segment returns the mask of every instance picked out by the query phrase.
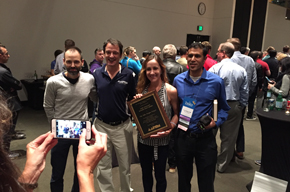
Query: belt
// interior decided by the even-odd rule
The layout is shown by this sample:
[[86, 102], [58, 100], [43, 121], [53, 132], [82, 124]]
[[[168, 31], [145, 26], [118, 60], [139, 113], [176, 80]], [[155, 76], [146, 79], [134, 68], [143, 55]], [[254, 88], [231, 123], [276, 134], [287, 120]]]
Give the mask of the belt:
[[207, 136], [213, 135], [213, 134], [212, 130], [210, 130], [208, 131], [199, 133], [191, 132], [187, 132], [187, 136], [191, 138], [200, 138], [209, 137]]
[[227, 100], [227, 102], [238, 102], [240, 100]]
[[128, 118], [124, 120], [117, 121], [113, 122], [108, 122], [103, 120], [99, 117], [97, 117], [99, 120], [103, 122], [112, 126], [116, 126], [121, 124], [125, 122]]

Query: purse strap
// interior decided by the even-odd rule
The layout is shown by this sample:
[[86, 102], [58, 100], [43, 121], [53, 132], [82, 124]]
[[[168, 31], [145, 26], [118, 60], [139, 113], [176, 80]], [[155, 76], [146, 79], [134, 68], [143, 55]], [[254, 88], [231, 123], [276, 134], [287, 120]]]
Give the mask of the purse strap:
[[128, 58], [127, 63], [127, 69], [128, 67], [128, 63], [131, 58]]

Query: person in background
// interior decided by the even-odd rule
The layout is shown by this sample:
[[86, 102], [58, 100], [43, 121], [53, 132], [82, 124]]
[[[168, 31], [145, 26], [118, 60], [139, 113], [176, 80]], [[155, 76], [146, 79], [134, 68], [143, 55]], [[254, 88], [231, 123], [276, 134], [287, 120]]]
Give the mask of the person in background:
[[282, 91], [282, 97], [285, 98], [289, 98], [290, 84], [290, 57], [285, 57], [280, 61], [282, 66], [281, 69], [281, 75], [278, 76], [276, 82], [277, 80], [277, 84], [274, 80], [274, 84], [272, 84], [268, 83], [268, 88], [276, 97], [279, 93], [279, 91]]
[[10, 57], [8, 51], [5, 46], [2, 44], [0, 46], [0, 94], [7, 100], [9, 108], [13, 113], [12, 122], [10, 125], [10, 129], [9, 130], [4, 136], [4, 149], [10, 154], [8, 154], [11, 159], [13, 159], [19, 156], [20, 155], [19, 153], [10, 151], [10, 144], [12, 139], [21, 139], [25, 138], [25, 134], [23, 133], [16, 132], [15, 130], [19, 112], [22, 108], [22, 106], [20, 100], [18, 96], [17, 90], [21, 90], [22, 88], [21, 82], [12, 76], [12, 72], [11, 71], [6, 65]]
[[96, 48], [94, 52], [95, 54], [95, 59], [89, 64], [90, 68], [90, 73], [93, 74], [94, 70], [98, 68], [102, 67], [103, 62], [104, 58], [104, 52], [102, 48]]
[[140, 60], [140, 63], [143, 64], [143, 63], [151, 54], [151, 52], [147, 50], [145, 50], [144, 52], [143, 50], [142, 57]]
[[269, 58], [270, 58], [269, 52], [273, 50], [274, 50], [276, 49], [272, 46], [270, 46], [266, 49], [267, 50], [263, 52], [263, 56], [262, 60], [264, 61]]
[[187, 67], [187, 60], [186, 60], [188, 48], [187, 46], [180, 46], [179, 50], [180, 58], [177, 60], [175, 61], [182, 65], [186, 67]]
[[[234, 54], [231, 59], [234, 63], [236, 63], [241, 66], [246, 70], [247, 74], [248, 85], [249, 91], [249, 96], [253, 93], [256, 88], [257, 82], [257, 76], [255, 66], [255, 64], [252, 58], [248, 56], [243, 54], [240, 52], [241, 44], [239, 38], [231, 38], [227, 40], [227, 41], [233, 44], [235, 48], [235, 50]], [[243, 159], [244, 158], [245, 144], [245, 138], [243, 122], [245, 111], [246, 109], [245, 106], [242, 112], [242, 116], [238, 135], [236, 143], [236, 155], [239, 159]]]
[[140, 64], [139, 58], [136, 53], [136, 49], [134, 47], [130, 46], [124, 49], [124, 56], [125, 56], [120, 62], [124, 67], [128, 67], [130, 69], [135, 73], [137, 78], [138, 78], [138, 76], [142, 67], [141, 62]]
[[[220, 126], [220, 141], [221, 139], [220, 152], [217, 161], [217, 172], [223, 173], [229, 165], [234, 155], [236, 139], [238, 134], [241, 119], [242, 115], [242, 109], [247, 105], [249, 94], [248, 96], [247, 74], [244, 68], [235, 63], [230, 59], [234, 53], [235, 49], [232, 43], [226, 42], [219, 45], [218, 51], [218, 59], [219, 63], [213, 66], [208, 71], [216, 74], [223, 79], [225, 86], [227, 103], [231, 108], [228, 112], [228, 117], [226, 121]], [[216, 134], [217, 130], [216, 128], [213, 132]]]
[[[7, 192], [11, 191], [16, 192], [31, 192], [39, 186], [37, 182], [45, 167], [47, 153], [58, 143], [57, 139], [53, 139], [54, 135], [55, 134], [48, 132], [40, 136], [26, 145], [26, 161], [24, 169], [21, 174], [19, 170], [9, 158], [6, 151], [3, 148], [3, 135], [9, 130], [12, 114], [3, 98], [0, 95], [0, 157], [1, 161], [0, 166], [0, 173], [1, 177], [0, 182], [0, 191]], [[85, 131], [81, 134], [79, 145], [79, 154], [77, 157], [77, 169], [79, 180], [80, 191], [83, 192], [94, 191], [94, 182], [93, 171], [101, 158], [105, 155], [107, 148], [106, 143], [107, 135], [102, 133], [97, 132], [93, 125], [92, 132], [92, 137], [95, 140], [86, 141]]]
[[55, 75], [54, 72], [55, 65], [57, 56], [63, 52], [63, 51], [58, 49], [58, 50], [55, 51], [54, 54], [55, 59], [51, 62], [51, 68], [50, 75], [53, 76]]
[[89, 68], [87, 63], [85, 59], [84, 58], [84, 62], [82, 67], [80, 71], [84, 72], [86, 72], [84, 73], [89, 72]]
[[212, 48], [211, 44], [207, 41], [203, 41], [202, 44], [203, 45], [204, 45], [207, 51], [206, 60], [204, 66], [205, 69], [208, 70], [214, 65], [218, 62], [216, 60], [212, 60], [214, 59], [210, 56], [211, 48]]
[[[63, 63], [64, 53], [64, 52], [60, 54], [56, 57], [56, 61], [54, 69], [54, 74], [56, 75], [66, 70], [66, 69]], [[67, 41], [66, 39], [64, 43], [65, 47], [65, 51], [66, 50], [71, 47], [75, 46], [75, 42], [73, 40], [69, 39], [67, 39]]]
[[283, 48], [283, 53], [287, 55], [288, 57], [289, 55], [290, 48], [289, 45], [285, 45]]
[[268, 64], [271, 74], [269, 77], [270, 78], [272, 78], [275, 82], [279, 72], [279, 66], [277, 58], [276, 60], [277, 52], [276, 50], [271, 50], [267, 52], [269, 57], [267, 57], [269, 58], [262, 60]]
[[166, 74], [166, 70], [165, 66], [159, 56], [153, 55], [147, 58], [144, 63], [141, 70], [136, 90], [138, 94], [134, 98], [141, 98], [143, 94], [154, 90], [157, 92], [168, 118], [170, 121], [170, 127], [167, 131], [158, 132], [145, 139], [142, 139], [140, 134], [138, 131], [137, 141], [138, 139], [138, 148], [140, 163], [142, 170], [142, 178], [144, 190], [146, 192], [152, 191], [153, 183], [152, 170], [152, 161], [154, 164], [154, 168], [156, 183], [156, 191], [161, 192], [165, 192], [166, 190], [167, 184], [165, 172], [166, 172], [166, 163], [168, 155], [170, 136], [171, 131], [175, 128], [178, 121], [178, 105], [177, 90], [172, 85], [168, 84]]
[[248, 56], [250, 51], [250, 48], [246, 47], [241, 47], [240, 52], [243, 54]]
[[257, 83], [256, 88], [251, 95], [249, 95], [248, 105], [248, 109], [246, 117], [246, 120], [256, 120], [256, 117], [253, 116], [254, 106], [255, 101], [258, 91], [262, 89], [263, 81], [264, 81], [264, 77], [262, 65], [257, 62], [258, 56], [259, 56], [259, 52], [257, 51], [252, 51], [249, 55], [254, 61], [255, 62], [255, 66], [257, 75]]
[[154, 46], [152, 50], [153, 52], [153, 54], [155, 54], [159, 56], [161, 55], [161, 51], [160, 47], [156, 46]]
[[187, 68], [184, 66], [175, 61], [175, 59], [177, 51], [176, 47], [172, 44], [168, 44], [164, 46], [162, 51], [163, 57], [163, 62], [166, 67], [166, 71], [169, 84], [172, 84], [175, 77], [179, 74], [185, 71], [187, 71]]

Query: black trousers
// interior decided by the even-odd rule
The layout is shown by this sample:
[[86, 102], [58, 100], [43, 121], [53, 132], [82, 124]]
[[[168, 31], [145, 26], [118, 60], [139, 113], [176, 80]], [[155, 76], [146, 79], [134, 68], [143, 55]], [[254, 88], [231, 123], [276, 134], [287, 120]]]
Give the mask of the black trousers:
[[178, 174], [178, 192], [191, 192], [191, 181], [193, 174], [193, 161], [194, 157], [197, 171], [199, 192], [214, 192], [214, 183], [216, 167], [217, 159], [217, 147], [215, 137], [212, 131], [207, 132], [202, 136], [197, 138], [189, 137], [188, 133], [182, 130], [178, 129], [177, 132], [176, 147], [176, 151]]
[[239, 130], [236, 143], [236, 151], [239, 152], [244, 152], [245, 150], [245, 141], [244, 128], [243, 123], [246, 107], [244, 107], [242, 111], [242, 117]]
[[166, 190], [167, 185], [166, 176], [166, 163], [168, 155], [168, 145], [164, 146], [158, 146], [158, 159], [154, 161], [154, 146], [151, 146], [143, 144], [139, 142], [138, 141], [138, 146], [139, 158], [142, 171], [142, 177], [144, 192], [152, 192], [153, 185], [152, 166], [152, 161], [154, 164], [154, 171], [156, 182], [156, 192], [165, 192]]
[[257, 95], [258, 88], [257, 86], [253, 93], [249, 96], [248, 103], [248, 107], [247, 118], [252, 118], [253, 116], [253, 112], [255, 100]]
[[19, 111], [16, 111], [12, 113], [12, 120], [9, 131], [4, 135], [3, 140], [4, 147], [5, 151], [9, 152], [10, 150], [10, 145], [12, 138], [12, 137], [15, 133], [16, 124], [18, 119], [19, 113]]
[[57, 145], [52, 148], [51, 153], [52, 177], [51, 175], [50, 187], [52, 192], [63, 192], [63, 178], [66, 166], [67, 159], [70, 147], [71, 146], [73, 147], [74, 165], [75, 169], [73, 186], [71, 191], [74, 192], [78, 192], [79, 190], [79, 186], [76, 168], [76, 159], [78, 152], [78, 145], [79, 141], [77, 140], [71, 140], [67, 139], [67, 140], [63, 139], [59, 139]]
[[177, 166], [176, 163], [176, 159], [175, 144], [176, 136], [177, 128], [174, 128], [171, 133], [169, 145], [168, 163], [169, 167], [171, 168], [175, 168]]

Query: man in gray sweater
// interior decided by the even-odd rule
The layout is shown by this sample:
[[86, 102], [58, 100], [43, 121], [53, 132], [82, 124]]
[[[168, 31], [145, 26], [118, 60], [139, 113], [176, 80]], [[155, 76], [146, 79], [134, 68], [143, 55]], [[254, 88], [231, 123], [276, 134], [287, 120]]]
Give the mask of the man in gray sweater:
[[[44, 104], [43, 104], [49, 123], [53, 118], [62, 119], [75, 119], [88, 120], [88, 112], [87, 108], [88, 104], [88, 96], [92, 99], [97, 97], [94, 84], [94, 79], [92, 75], [86, 73], [80, 72], [82, 66], [84, 61], [82, 58], [80, 49], [76, 47], [72, 47], [65, 51], [63, 62], [67, 70], [59, 74], [48, 79], [44, 96]], [[76, 159], [78, 151], [78, 140], [66, 140], [59, 139], [58, 143], [51, 151], [51, 155], [52, 175], [50, 183], [51, 191], [63, 191], [63, 178], [68, 154], [70, 146], [72, 145], [75, 165], [76, 165]], [[74, 180], [72, 190], [74, 192], [79, 191], [79, 187], [77, 175], [75, 166]]]

